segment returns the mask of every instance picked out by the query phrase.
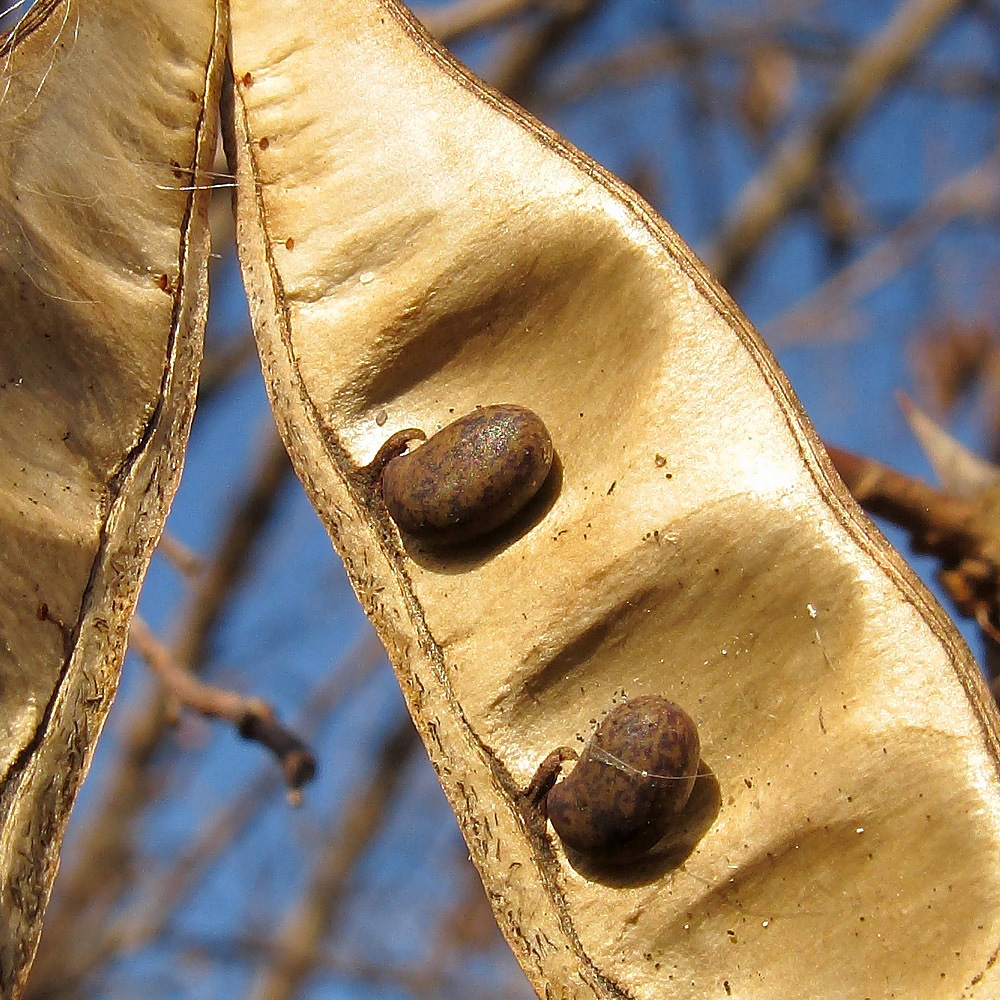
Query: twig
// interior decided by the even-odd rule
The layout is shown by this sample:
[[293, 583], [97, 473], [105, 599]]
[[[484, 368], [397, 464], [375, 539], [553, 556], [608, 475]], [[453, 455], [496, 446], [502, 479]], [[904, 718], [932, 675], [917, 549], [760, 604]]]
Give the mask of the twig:
[[[723, 55], [736, 62], [747, 63], [764, 42], [774, 44], [798, 62], [826, 70], [841, 67], [848, 61], [850, 49], [838, 39], [803, 38], [779, 25], [754, 19], [750, 25], [712, 31], [678, 31], [645, 37], [612, 52], [565, 69], [544, 95], [544, 104], [549, 108], [582, 101], [614, 88], [633, 87], [657, 76], [685, 70], [692, 60]], [[934, 63], [916, 61], [906, 70], [904, 80], [906, 86], [937, 95], [952, 95], [964, 98], [979, 97], [990, 100], [1000, 93], [1000, 79], [995, 75], [974, 67], [958, 66], [942, 67]], [[727, 109], [732, 107], [732, 89], [716, 85], [706, 95]]]
[[[50, 972], [41, 995], [48, 997], [61, 996], [71, 989], [75, 995], [92, 995], [96, 990], [89, 977], [125, 952], [135, 952], [163, 935], [172, 917], [196, 889], [200, 887], [218, 859], [249, 826], [262, 810], [271, 805], [281, 782], [271, 766], [256, 774], [233, 799], [220, 808], [208, 821], [199, 835], [166, 869], [147, 874], [135, 889], [136, 902], [100, 928], [100, 933], [85, 954], [65, 956], [57, 974]], [[344, 653], [309, 694], [304, 712], [295, 727], [307, 736], [314, 735], [319, 725], [385, 661], [385, 652], [373, 630], [367, 628], [361, 640]]]
[[230, 722], [244, 738], [261, 743], [277, 757], [289, 788], [296, 792], [314, 777], [316, 768], [315, 758], [299, 738], [284, 728], [277, 720], [270, 706], [261, 699], [251, 698], [207, 684], [196, 677], [175, 659], [168, 648], [158, 640], [145, 622], [137, 615], [130, 627], [130, 643], [145, 660], [164, 685], [183, 706], [204, 716]]
[[905, 0], [882, 31], [861, 48], [848, 65], [829, 101], [814, 118], [779, 144], [765, 166], [744, 188], [714, 247], [705, 257], [723, 284], [737, 279], [749, 258], [783, 216], [815, 180], [831, 149], [866, 113], [961, 6], [965, 0]]
[[161, 554], [184, 576], [193, 580], [199, 576], [204, 566], [204, 560], [190, 548], [168, 532], [164, 531], [161, 536], [156, 550]]
[[974, 619], [990, 639], [1000, 643], [1000, 524], [988, 495], [967, 500], [937, 490], [920, 481], [872, 460], [827, 445], [829, 455], [852, 495], [868, 511], [910, 531], [914, 551], [936, 556], [943, 563], [937, 577], [961, 614]]
[[451, 44], [472, 33], [484, 30], [510, 19], [522, 12], [539, 6], [552, 0], [454, 0], [448, 6], [416, 10], [417, 15], [430, 33], [443, 43]]
[[221, 612], [248, 565], [256, 542], [272, 514], [281, 487], [291, 479], [291, 463], [274, 426], [268, 425], [267, 438], [262, 459], [249, 487], [234, 507], [220, 543], [198, 585], [191, 593], [184, 613], [178, 621], [172, 648], [176, 659], [197, 669], [204, 663], [209, 639]]
[[251, 370], [257, 360], [256, 345], [252, 334], [248, 329], [239, 335], [210, 351], [206, 352], [199, 381], [197, 405], [200, 411], [219, 394], [220, 390], [242, 374]]
[[[159, 790], [152, 766], [169, 726], [162, 691], [157, 689], [133, 714], [122, 735], [121, 748], [102, 795], [80, 833], [74, 863], [66, 859], [47, 918], [41, 947], [31, 976], [30, 993], [43, 997], [50, 982], [62, 981], [64, 968], [88, 968], [97, 936], [106, 925], [119, 897], [130, 887], [134, 851], [134, 830], [138, 817]], [[291, 465], [272, 424], [263, 459], [244, 493], [235, 503], [217, 548], [189, 596], [184, 612], [179, 616], [172, 654], [196, 672], [202, 667], [210, 639], [221, 612], [233, 592], [276, 505], [281, 488], [291, 477]]]
[[359, 790], [347, 808], [338, 830], [330, 837], [301, 899], [276, 941], [275, 957], [264, 971], [251, 994], [254, 1000], [290, 1000], [298, 994], [306, 978], [323, 960], [323, 941], [338, 910], [351, 874], [389, 813], [388, 807], [397, 788], [407, 760], [419, 745], [413, 725], [408, 716], [402, 718], [387, 736], [374, 769], [366, 785]]
[[[139, 901], [117, 919], [108, 930], [102, 951], [108, 960], [123, 948], [133, 951], [147, 944], [163, 930], [172, 914], [181, 906], [189, 893], [202, 881], [214, 862], [249, 825], [255, 816], [271, 801], [277, 782], [273, 769], [269, 768], [247, 783], [238, 796], [224, 806], [211, 819], [197, 839], [175, 860], [169, 869], [150, 879], [138, 890]], [[385, 652], [374, 631], [366, 627], [362, 638], [348, 649], [309, 693], [305, 710], [296, 725], [297, 730], [309, 736], [313, 735], [321, 723], [381, 665], [385, 665]]]
[[996, 149], [976, 166], [943, 184], [932, 196], [896, 228], [861, 256], [839, 271], [806, 298], [785, 312], [768, 326], [766, 339], [771, 347], [808, 340], [835, 318], [844, 314], [846, 305], [883, 284], [916, 256], [922, 246], [944, 226], [961, 217], [995, 213], [1000, 202], [1000, 149]]
[[551, 56], [571, 39], [575, 31], [589, 19], [604, 0], [557, 0], [551, 4], [540, 24], [519, 26], [509, 32], [505, 52], [498, 61], [495, 68], [489, 75], [491, 83], [499, 90], [523, 104], [528, 104], [534, 92], [538, 70], [543, 60]]
[[919, 551], [936, 555], [949, 562], [975, 554], [983, 542], [977, 529], [975, 508], [971, 502], [940, 492], [922, 481], [899, 472], [875, 460], [826, 444], [827, 452], [848, 489], [860, 505], [870, 512], [906, 529], [913, 536], [914, 546]]
[[[432, 953], [419, 961], [403, 965], [387, 961], [369, 947], [347, 945], [325, 950], [318, 956], [315, 975], [336, 979], [346, 989], [359, 996], [401, 995], [419, 1000], [469, 1000], [469, 969], [450, 962], [443, 968], [439, 954]], [[238, 936], [187, 932], [173, 928], [161, 943], [176, 956], [179, 964], [202, 964], [209, 955], [215, 968], [229, 966], [241, 971], [248, 961], [275, 960], [281, 957], [272, 941], [252, 932]], [[491, 963], [491, 979], [502, 973], [501, 982], [495, 986], [486, 987], [476, 984], [475, 1000], [534, 1000], [535, 996], [497, 930], [498, 946], [504, 950], [502, 969], [495, 967], [492, 954], [465, 956], [468, 965], [476, 969], [484, 958]], [[483, 898], [489, 921], [494, 920]]]

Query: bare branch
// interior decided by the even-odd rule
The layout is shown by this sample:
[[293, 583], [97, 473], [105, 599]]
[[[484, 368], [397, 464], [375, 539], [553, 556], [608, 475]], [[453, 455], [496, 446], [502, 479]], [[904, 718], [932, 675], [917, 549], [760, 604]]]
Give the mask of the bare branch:
[[523, 104], [528, 104], [533, 94], [540, 64], [567, 41], [582, 24], [593, 15], [602, 0], [555, 0], [539, 25], [513, 27], [508, 34], [505, 52], [490, 75], [490, 80], [497, 89]]
[[[224, 805], [208, 820], [199, 836], [177, 856], [167, 870], [147, 874], [136, 890], [137, 900], [120, 915], [100, 928], [101, 934], [88, 951], [72, 956], [78, 962], [72, 965], [67, 955], [58, 970], [61, 979], [52, 974], [47, 980], [44, 995], [55, 996], [71, 990], [80, 995], [92, 995], [91, 977], [123, 952], [132, 952], [147, 945], [164, 932], [173, 915], [200, 886], [215, 863], [261, 812], [270, 805], [282, 782], [269, 766], [249, 781], [238, 795]], [[344, 653], [309, 694], [305, 711], [295, 727], [308, 736], [314, 734], [319, 725], [385, 661], [385, 652], [373, 630], [367, 628], [361, 640]]]
[[[849, 60], [849, 49], [837, 39], [803, 38], [780, 22], [767, 20], [766, 15], [763, 22], [755, 18], [748, 26], [687, 33], [676, 31], [642, 38], [609, 53], [566, 68], [543, 96], [547, 107], [579, 102], [610, 89], [632, 87], [668, 73], [684, 73], [695, 60], [723, 56], [741, 63], [750, 63], [762, 44], [777, 46], [798, 64], [825, 72], [840, 67]], [[996, 75], [974, 66], [942, 66], [920, 55], [905, 71], [898, 83], [929, 94], [991, 99], [1000, 94], [1000, 80]], [[732, 104], [732, 92], [729, 88], [713, 87], [701, 100], [712, 99], [728, 110]]]
[[203, 682], [177, 661], [165, 645], [160, 642], [142, 619], [136, 615], [130, 627], [130, 642], [174, 697], [185, 707], [208, 717], [230, 722], [244, 738], [258, 742], [270, 750], [278, 759], [290, 790], [296, 791], [314, 778], [316, 769], [315, 758], [301, 740], [278, 722], [271, 707], [261, 699], [247, 697]]
[[922, 481], [899, 472], [874, 460], [827, 444], [829, 455], [848, 489], [860, 505], [873, 514], [883, 517], [910, 532], [919, 551], [932, 553], [948, 562], [974, 554], [983, 542], [976, 521], [975, 506], [968, 501], [940, 492]]
[[401, 719], [388, 735], [368, 781], [355, 795], [346, 810], [339, 829], [328, 841], [306, 889], [295, 910], [286, 921], [275, 945], [275, 956], [258, 980], [251, 994], [254, 1000], [290, 1000], [298, 994], [307, 976], [323, 962], [323, 941], [338, 910], [349, 877], [388, 815], [388, 807], [397, 788], [406, 762], [419, 745], [413, 725], [408, 716]]
[[243, 334], [230, 340], [206, 354], [203, 362], [198, 391], [198, 407], [202, 408], [218, 395], [219, 391], [241, 374], [250, 370], [258, 358], [254, 336], [247, 329]]
[[905, 0], [883, 30], [862, 47], [848, 65], [829, 101], [812, 120], [793, 132], [777, 146], [766, 165], [744, 188], [715, 246], [705, 255], [709, 265], [724, 284], [737, 279], [751, 255], [817, 177], [831, 150], [887, 90], [962, 5], [964, 0]]
[[809, 339], [844, 315], [847, 306], [880, 286], [909, 263], [926, 243], [945, 226], [962, 217], [989, 216], [1000, 208], [1000, 149], [996, 149], [978, 165], [946, 183], [900, 225], [866, 252], [839, 271], [805, 299], [774, 320], [766, 330], [768, 343], [773, 347]]
[[502, 23], [525, 11], [538, 7], [552, 0], [454, 0], [448, 6], [417, 10], [417, 14], [428, 31], [443, 43], [451, 44], [474, 32], [481, 31]]
[[933, 555], [942, 562], [937, 577], [961, 614], [974, 619], [987, 636], [1000, 642], [1000, 520], [996, 513], [996, 497], [988, 493], [969, 500], [936, 490], [921, 481], [898, 472], [876, 461], [828, 446], [828, 453], [852, 495], [866, 510], [910, 531], [914, 551]]
[[234, 507], [220, 543], [197, 587], [193, 590], [175, 629], [175, 638], [172, 648], [177, 659], [197, 670], [204, 664], [207, 644], [221, 612], [248, 566], [257, 540], [273, 511], [281, 487], [291, 479], [291, 467], [285, 448], [272, 425], [268, 425], [268, 436], [257, 471], [247, 490]]
[[[79, 839], [73, 861], [66, 859], [47, 918], [29, 989], [33, 995], [45, 995], [49, 981], [62, 982], [64, 968], [85, 965], [118, 900], [131, 884], [136, 820], [159, 789], [152, 765], [169, 727], [162, 691], [157, 690], [135, 711], [121, 738], [122, 745], [101, 797]], [[196, 672], [202, 667], [209, 640], [222, 611], [252, 557], [256, 544], [275, 507], [281, 487], [291, 478], [291, 466], [276, 431], [272, 431], [258, 470], [234, 506], [217, 549], [191, 593], [176, 628], [178, 638], [172, 649], [173, 656]]]
[[165, 531], [161, 536], [157, 548], [157, 552], [165, 557], [176, 570], [186, 577], [193, 580], [199, 576], [204, 567], [204, 562], [198, 554], [170, 533]]

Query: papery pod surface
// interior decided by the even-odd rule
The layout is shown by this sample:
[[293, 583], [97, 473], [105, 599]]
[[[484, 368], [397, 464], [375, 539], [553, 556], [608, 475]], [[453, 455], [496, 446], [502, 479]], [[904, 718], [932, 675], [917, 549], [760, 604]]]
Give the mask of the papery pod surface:
[[[239, 249], [269, 390], [291, 456], [393, 660], [411, 711], [455, 811], [501, 926], [539, 996], [580, 998], [995, 997], [994, 959], [1000, 938], [1000, 828], [995, 717], [973, 662], [945, 615], [844, 493], [784, 378], [744, 317], [676, 235], [633, 192], [459, 67], [392, 0], [234, 1], [228, 146], [237, 166]], [[703, 776], [695, 787], [697, 826], [683, 851], [609, 875], [572, 862], [522, 794], [541, 760], [557, 745], [577, 745], [621, 696], [661, 694], [687, 709], [699, 726]], [[480, 405], [527, 405], [544, 419], [556, 448], [556, 472], [530, 523], [477, 544], [438, 552], [399, 534], [363, 469], [392, 431], [416, 426], [429, 434]]]
[[38, 3], [0, 43], [0, 316], [0, 565], [0, 996], [18, 995], [37, 943], [66, 821], [117, 685], [128, 626], [141, 582], [179, 476], [191, 416], [206, 308], [208, 246], [205, 178], [214, 150], [226, 17], [205, 0], [50, 2]]

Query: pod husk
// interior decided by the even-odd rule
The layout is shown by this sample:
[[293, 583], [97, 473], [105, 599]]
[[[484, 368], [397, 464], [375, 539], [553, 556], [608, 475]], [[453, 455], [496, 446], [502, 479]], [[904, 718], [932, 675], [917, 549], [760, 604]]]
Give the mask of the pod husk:
[[42, 0], [0, 44], [0, 129], [0, 310], [5, 328], [0, 336], [0, 582], [0, 996], [18, 996], [35, 950], [67, 818], [117, 686], [128, 626], [146, 567], [179, 477], [192, 412], [207, 304], [207, 189], [202, 172], [212, 165], [226, 31], [225, 11], [204, 0], [65, 2]]
[[[389, 652], [414, 719], [461, 826], [502, 930], [540, 997], [600, 998], [994, 997], [999, 989], [994, 962], [1000, 937], [1000, 821], [995, 713], [971, 657], [940, 608], [845, 493], [780, 370], [745, 318], [672, 230], [632, 191], [458, 66], [392, 0], [233, 2], [232, 82], [225, 122], [236, 173], [240, 257], [270, 395], [289, 452]], [[521, 794], [547, 752], [584, 736], [621, 695], [665, 694], [698, 721], [704, 772], [695, 789], [697, 808], [671, 849], [621, 875], [574, 866]], [[544, 418], [555, 444], [559, 475], [528, 517], [486, 542], [441, 556], [399, 535], [361, 471], [392, 431], [417, 426], [430, 434], [473, 407], [501, 401], [525, 404]]]

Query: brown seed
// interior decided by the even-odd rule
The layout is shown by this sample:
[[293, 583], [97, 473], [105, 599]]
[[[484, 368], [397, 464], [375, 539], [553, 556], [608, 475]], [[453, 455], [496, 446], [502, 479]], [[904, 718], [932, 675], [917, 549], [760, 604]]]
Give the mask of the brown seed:
[[557, 834], [567, 846], [596, 861], [617, 863], [635, 860], [662, 839], [690, 797], [698, 767], [700, 747], [696, 724], [679, 706], [660, 696], [644, 696], [619, 705], [602, 721], [570, 773], [549, 791], [546, 801], [548, 816]]
[[548, 475], [553, 459], [552, 441], [542, 420], [534, 412], [514, 404], [486, 406], [454, 421], [411, 452], [388, 461], [382, 479], [382, 493], [390, 514], [402, 531], [438, 544], [452, 544], [484, 535], [512, 518], [533, 498]]

